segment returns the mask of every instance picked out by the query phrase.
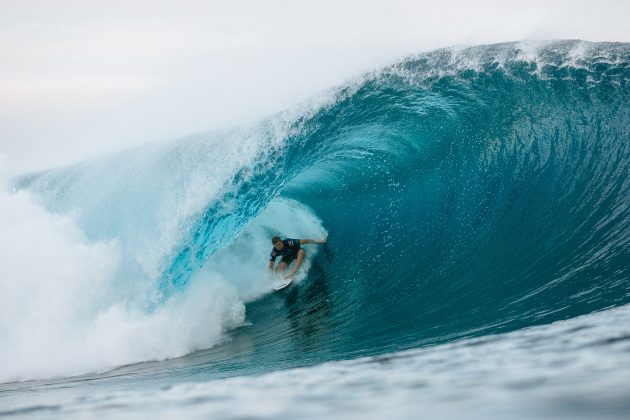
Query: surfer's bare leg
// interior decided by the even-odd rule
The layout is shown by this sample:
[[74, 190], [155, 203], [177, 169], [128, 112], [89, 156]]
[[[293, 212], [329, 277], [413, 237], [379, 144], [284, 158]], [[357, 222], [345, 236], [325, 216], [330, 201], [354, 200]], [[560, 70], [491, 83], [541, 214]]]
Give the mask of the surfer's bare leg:
[[296, 262], [292, 270], [289, 274], [285, 276], [285, 278], [289, 278], [293, 276], [297, 271], [301, 265], [304, 258], [305, 254], [304, 250], [300, 249], [297, 254], [297, 257]]
[[287, 264], [284, 262], [280, 262], [277, 267], [276, 266], [275, 272], [281, 272], [286, 270], [287, 268]]

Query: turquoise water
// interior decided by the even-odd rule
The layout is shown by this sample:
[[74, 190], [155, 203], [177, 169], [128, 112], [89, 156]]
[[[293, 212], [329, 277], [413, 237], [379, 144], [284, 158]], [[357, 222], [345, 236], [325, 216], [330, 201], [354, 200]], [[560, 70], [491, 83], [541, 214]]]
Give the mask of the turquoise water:
[[[429, 406], [437, 415], [466, 417], [465, 409], [491, 412], [494, 401], [499, 414], [525, 418], [529, 413], [552, 416], [591, 415], [621, 417], [630, 409], [622, 396], [628, 394], [627, 306], [630, 301], [630, 48], [627, 44], [556, 41], [445, 49], [414, 56], [339, 87], [302, 106], [240, 128], [137, 148], [113, 156], [18, 178], [12, 183], [28, 197], [14, 206], [45, 208], [45, 226], [69, 224], [42, 243], [47, 255], [81, 255], [77, 269], [59, 279], [50, 263], [55, 299], [40, 306], [41, 280], [28, 280], [26, 291], [13, 295], [14, 315], [27, 306], [40, 308], [17, 326], [6, 324], [1, 353], [5, 361], [0, 398], [11, 405], [3, 414], [96, 415], [104, 408], [111, 415], [144, 417], [163, 409], [198, 416], [334, 416], [333, 406], [350, 416], [380, 415], [396, 406], [398, 415], [411, 417]], [[271, 235], [329, 239], [325, 247], [306, 245], [307, 260], [293, 287], [275, 294], [266, 270]], [[22, 333], [50, 319], [44, 339]], [[38, 355], [22, 351], [37, 345], [49, 348], [47, 364]], [[280, 402], [264, 409], [265, 390], [271, 388]], [[380, 391], [393, 399], [382, 407], [374, 400]], [[591, 357], [599, 358], [601, 366], [592, 368]], [[527, 401], [543, 401], [538, 411]], [[600, 347], [585, 344], [610, 340]]]
[[76, 417], [146, 418], [167, 419], [177, 415], [189, 418], [385, 418], [487, 418], [491, 416], [503, 418], [619, 418], [626, 419], [630, 405], [627, 397], [630, 390], [625, 367], [630, 361], [630, 307], [619, 308], [541, 326], [400, 352], [332, 362], [262, 374], [209, 380], [194, 380], [193, 370], [202, 370], [208, 366], [197, 363], [210, 358], [202, 353], [172, 361], [141, 364], [118, 369], [109, 373], [33, 383], [1, 385], [3, 409], [0, 415], [15, 417], [59, 418]]

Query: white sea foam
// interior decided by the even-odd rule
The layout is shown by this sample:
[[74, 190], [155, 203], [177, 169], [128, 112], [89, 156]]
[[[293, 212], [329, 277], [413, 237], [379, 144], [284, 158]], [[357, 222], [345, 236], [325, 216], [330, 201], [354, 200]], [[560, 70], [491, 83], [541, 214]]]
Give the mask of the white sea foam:
[[[267, 264], [271, 244], [269, 240], [273, 235], [318, 239], [326, 235], [321, 223], [311, 210], [293, 200], [275, 199], [265, 211], [225, 248], [210, 257], [201, 271], [194, 276], [188, 288], [151, 311], [147, 305], [156, 293], [159, 264], [177, 239], [177, 227], [181, 228], [198, 213], [200, 196], [206, 199], [216, 193], [217, 188], [205, 183], [203, 178], [188, 184], [181, 202], [175, 204], [173, 227], [158, 235], [152, 243], [132, 241], [129, 232], [109, 240], [95, 239], [102, 235], [97, 230], [86, 234], [76, 219], [81, 219], [86, 226], [95, 219], [100, 220], [98, 191], [89, 194], [86, 206], [64, 215], [53, 213], [42, 207], [30, 191], [9, 191], [3, 177], [0, 196], [0, 382], [66, 376], [106, 370], [126, 364], [177, 357], [217, 344], [227, 337], [225, 332], [245, 322], [245, 303], [272, 291]], [[305, 278], [317, 246], [307, 246], [307, 257], [295, 278], [297, 284]], [[142, 270], [129, 272], [129, 261], [140, 258], [143, 249], [155, 251], [141, 260]], [[141, 225], [131, 231], [136, 234]]]
[[199, 281], [155, 311], [150, 312], [140, 309], [144, 296], [125, 295], [113, 289], [120, 269], [121, 247], [117, 241], [90, 241], [71, 217], [50, 213], [35, 203], [30, 193], [25, 191], [11, 192], [4, 186], [0, 192], [0, 319], [0, 382], [71, 375], [104, 370], [125, 364], [180, 356], [201, 348], [207, 348], [223, 339], [225, 331], [244, 322], [244, 306], [235, 287], [230, 285], [228, 279], [216, 278], [211, 282]]

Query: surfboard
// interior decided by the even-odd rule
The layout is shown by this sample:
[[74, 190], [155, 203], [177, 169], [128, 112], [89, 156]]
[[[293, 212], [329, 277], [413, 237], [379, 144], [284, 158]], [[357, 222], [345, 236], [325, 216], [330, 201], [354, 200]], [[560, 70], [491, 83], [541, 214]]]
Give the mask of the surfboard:
[[274, 287], [274, 290], [277, 291], [281, 290], [287, 287], [292, 283], [293, 279], [292, 278], [290, 279], [282, 279], [281, 282], [277, 283]]

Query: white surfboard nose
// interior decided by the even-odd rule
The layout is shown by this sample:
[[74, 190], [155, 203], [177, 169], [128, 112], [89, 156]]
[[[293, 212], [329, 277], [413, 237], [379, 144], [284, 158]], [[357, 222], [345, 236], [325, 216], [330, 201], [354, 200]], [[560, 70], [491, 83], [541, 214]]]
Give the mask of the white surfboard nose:
[[277, 291], [281, 290], [287, 287], [292, 283], [292, 279], [288, 279], [288, 280], [283, 279], [282, 282], [279, 283], [274, 286], [274, 290]]

